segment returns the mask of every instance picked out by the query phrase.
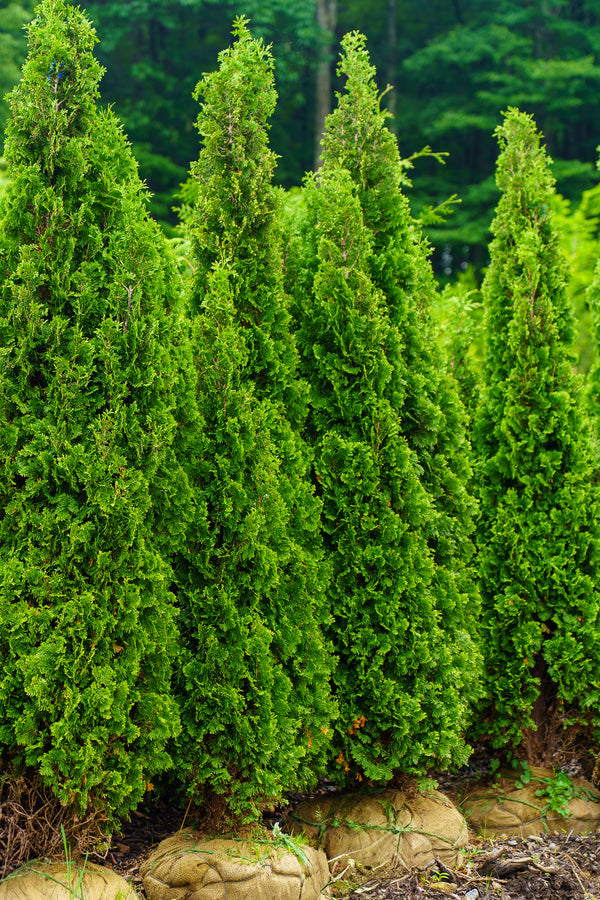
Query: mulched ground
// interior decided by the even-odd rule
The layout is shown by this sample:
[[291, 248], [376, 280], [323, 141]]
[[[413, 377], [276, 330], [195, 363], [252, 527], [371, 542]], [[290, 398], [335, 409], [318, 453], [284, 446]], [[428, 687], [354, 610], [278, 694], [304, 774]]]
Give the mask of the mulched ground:
[[[458, 871], [451, 871], [440, 863], [427, 874], [363, 872], [352, 874], [353, 882], [341, 880], [332, 885], [332, 894], [352, 900], [441, 900], [445, 898], [471, 900], [600, 900], [600, 835], [555, 834], [522, 839], [510, 838], [493, 841], [474, 840], [467, 849], [464, 866]], [[158, 802], [146, 804], [135, 813], [120, 835], [113, 837], [112, 847], [105, 859], [93, 859], [112, 868], [132, 881], [142, 899], [146, 897], [139, 874], [140, 864], [160, 841], [178, 831], [184, 821], [185, 811]]]
[[568, 900], [600, 900], [600, 836], [554, 835], [539, 838], [511, 839], [492, 842], [477, 841], [468, 848], [466, 866], [458, 872], [452, 872], [441, 864], [426, 875], [399, 875], [367, 881], [347, 896], [347, 900], [438, 900], [444, 897], [471, 900]]

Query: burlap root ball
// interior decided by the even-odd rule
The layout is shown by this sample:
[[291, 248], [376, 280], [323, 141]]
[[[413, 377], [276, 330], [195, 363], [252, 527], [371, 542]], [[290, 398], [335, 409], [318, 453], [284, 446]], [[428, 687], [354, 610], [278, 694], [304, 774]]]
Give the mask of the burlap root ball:
[[71, 863], [69, 867], [64, 863], [39, 861], [35, 860], [26, 864], [9, 875], [0, 883], [0, 900], [79, 900], [82, 896], [86, 900], [138, 900], [138, 895], [125, 879], [106, 867], [89, 863]]
[[570, 816], [562, 816], [550, 807], [550, 799], [547, 795], [538, 796], [537, 792], [548, 786], [548, 779], [552, 779], [555, 773], [550, 769], [531, 766], [532, 780], [521, 788], [516, 787], [517, 773], [504, 770], [495, 785], [479, 785], [472, 788], [459, 801], [470, 827], [484, 837], [494, 838], [502, 834], [509, 836], [524, 837], [556, 831], [572, 832], [577, 834], [598, 830], [600, 822], [600, 792], [583, 778], [574, 778], [570, 781], [578, 795], [566, 802]]
[[339, 795], [314, 799], [300, 804], [290, 817], [290, 828], [296, 832], [304, 832], [309, 839], [325, 850], [332, 874], [336, 874], [353, 859], [358, 866], [373, 868], [387, 865], [403, 869], [423, 871], [432, 866], [436, 858], [441, 859], [447, 866], [458, 867], [462, 861], [462, 850], [468, 842], [468, 831], [464, 817], [447, 797], [436, 791], [409, 796], [399, 791], [388, 790], [372, 795], [359, 794]]
[[237, 840], [229, 838], [206, 838], [188, 831], [162, 841], [140, 870], [148, 900], [221, 900], [225, 897], [229, 900], [314, 900], [328, 896], [323, 890], [331, 878], [324, 852], [305, 845], [294, 852], [269, 841]]

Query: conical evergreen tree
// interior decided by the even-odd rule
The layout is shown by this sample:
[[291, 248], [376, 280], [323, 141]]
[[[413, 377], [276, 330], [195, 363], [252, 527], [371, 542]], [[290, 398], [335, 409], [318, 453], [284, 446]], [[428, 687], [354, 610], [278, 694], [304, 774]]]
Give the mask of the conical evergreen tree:
[[403, 434], [398, 399], [402, 392], [402, 343], [398, 329], [390, 322], [385, 297], [369, 276], [373, 238], [363, 219], [360, 203], [348, 171], [327, 168], [309, 188], [309, 202], [316, 211], [319, 241], [319, 264], [311, 297], [307, 301], [298, 339], [311, 355], [305, 366], [311, 373], [311, 407], [308, 429], [315, 443], [315, 476], [322, 494], [325, 546], [334, 566], [328, 601], [334, 620], [330, 632], [339, 661], [333, 680], [341, 711], [331, 769], [336, 780], [386, 782], [399, 773], [423, 774], [429, 766], [461, 762], [467, 754], [458, 722], [463, 722], [468, 704], [462, 688], [466, 678], [459, 668], [453, 638], [445, 633], [435, 576], [436, 563], [426, 535], [435, 511], [432, 498], [420, 481], [417, 460]]
[[[472, 571], [473, 502], [465, 489], [471, 472], [462, 409], [456, 385], [430, 347], [426, 311], [435, 288], [424, 245], [401, 190], [405, 169], [386, 123], [362, 35], [352, 34], [345, 37], [340, 73], [347, 75], [347, 90], [327, 121], [321, 181], [308, 184], [308, 208], [286, 257], [295, 285], [295, 305], [304, 373], [311, 384], [311, 409], [307, 433], [316, 448], [315, 470], [324, 498], [326, 546], [335, 561], [330, 601], [334, 622], [331, 632], [340, 662], [335, 685], [342, 711], [337, 737], [342, 752], [338, 759], [349, 772], [385, 781], [395, 772], [419, 773], [433, 764], [459, 762], [467, 753], [460, 731], [467, 724], [469, 705], [476, 695], [480, 662], [476, 645], [478, 598]], [[343, 440], [351, 443], [333, 455], [332, 446]], [[344, 231], [346, 218], [354, 227]]]
[[598, 493], [585, 418], [582, 411], [582, 383], [574, 371], [571, 351], [574, 329], [566, 292], [567, 267], [549, 209], [555, 182], [531, 117], [512, 108], [497, 131], [501, 151], [497, 167], [497, 181], [502, 194], [492, 228], [491, 263], [483, 285], [486, 320], [486, 348], [482, 402], [476, 422], [481, 508], [479, 535], [488, 710], [481, 729], [497, 748], [517, 748], [531, 762], [550, 762], [566, 727], [593, 728], [598, 735], [600, 700], [600, 596], [598, 592]]
[[328, 731], [332, 710], [329, 688], [330, 658], [321, 631], [325, 574], [319, 536], [319, 507], [307, 478], [307, 450], [286, 417], [286, 402], [301, 416], [302, 390], [295, 382], [296, 350], [289, 329], [276, 224], [278, 196], [270, 183], [274, 157], [267, 147], [267, 124], [275, 102], [270, 51], [252, 39], [243, 19], [234, 24], [235, 44], [220, 55], [220, 69], [199, 82], [198, 94], [204, 97], [198, 125], [204, 143], [195, 169], [199, 199], [191, 218], [191, 237], [198, 266], [192, 289], [194, 347], [199, 381], [198, 394], [205, 425], [197, 453], [190, 466], [198, 513], [190, 533], [189, 553], [183, 554], [178, 569], [185, 657], [179, 689], [184, 727], [179, 744], [179, 766], [190, 780], [190, 794], [198, 801], [204, 801], [218, 826], [236, 817], [253, 820], [263, 805], [313, 781], [329, 742]]
[[4, 759], [40, 780], [76, 822], [95, 811], [110, 822], [139, 803], [152, 776], [170, 765], [164, 746], [178, 728], [177, 709], [170, 695], [170, 670], [175, 647], [174, 613], [169, 570], [161, 551], [165, 531], [175, 546], [182, 537], [188, 490], [172, 448], [178, 425], [173, 395], [184, 390], [166, 310], [176, 303], [172, 266], [158, 228], [146, 217], [146, 198], [129, 147], [113, 114], [96, 106], [101, 68], [93, 57], [94, 31], [81, 12], [61, 0], [43, 0], [29, 29], [30, 51], [21, 82], [12, 95], [5, 150], [11, 176], [0, 224], [0, 616], [0, 746]]
[[243, 19], [238, 19], [235, 32], [239, 45], [220, 54], [220, 69], [199, 82], [195, 93], [196, 99], [202, 98], [198, 127], [203, 141], [203, 151], [191, 170], [200, 186], [196, 196], [192, 242], [196, 272], [196, 284], [192, 291], [193, 305], [201, 302], [208, 272], [216, 261], [226, 258], [235, 271], [235, 306], [240, 322], [244, 327], [249, 356], [247, 366], [259, 395], [284, 403], [287, 419], [296, 425], [305, 415], [305, 386], [297, 377], [298, 355], [290, 328], [288, 301], [283, 289], [281, 238], [279, 231], [281, 192], [271, 185], [277, 157], [269, 147], [269, 120], [274, 111], [277, 98], [273, 76], [274, 60], [268, 48], [252, 40]]
[[398, 328], [401, 340], [403, 368], [396, 401], [401, 407], [402, 433], [417, 458], [421, 480], [434, 500], [435, 513], [426, 532], [436, 560], [435, 580], [440, 581], [438, 603], [448, 603], [443, 613], [448, 634], [453, 634], [463, 658], [457, 663], [465, 669], [464, 690], [476, 687], [477, 664], [468, 635], [476, 632], [479, 600], [472, 566], [475, 505], [470, 495], [471, 453], [466, 434], [466, 416], [455, 379], [442, 363], [429, 318], [437, 289], [428, 256], [428, 247], [417, 222], [413, 218], [402, 186], [407, 183], [406, 162], [401, 160], [395, 136], [385, 127], [389, 112], [381, 107], [374, 68], [370, 63], [364, 36], [356, 32], [344, 36], [338, 73], [346, 77], [345, 92], [338, 97], [338, 106], [327, 119], [323, 160], [324, 168], [341, 167], [351, 173], [366, 225], [373, 237], [373, 250], [369, 267], [373, 283], [385, 296], [391, 322]]

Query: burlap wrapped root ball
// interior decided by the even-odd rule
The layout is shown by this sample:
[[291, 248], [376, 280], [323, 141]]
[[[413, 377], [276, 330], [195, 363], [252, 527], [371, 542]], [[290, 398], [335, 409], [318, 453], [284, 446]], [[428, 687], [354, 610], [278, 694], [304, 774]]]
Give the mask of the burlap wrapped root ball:
[[108, 868], [86, 862], [70, 863], [36, 861], [28, 863], [7, 876], [0, 884], [0, 900], [76, 900], [82, 897], [86, 900], [138, 900], [138, 895], [125, 879]]
[[268, 840], [237, 840], [230, 838], [206, 838], [191, 832], [184, 832], [162, 841], [140, 870], [148, 900], [221, 900], [225, 897], [229, 900], [314, 900], [328, 896], [323, 890], [331, 878], [325, 854], [313, 847], [302, 846], [292, 850]]
[[582, 778], [570, 779], [575, 796], [564, 800], [570, 816], [563, 816], [551, 807], [551, 799], [547, 790], [555, 775], [553, 770], [541, 767], [531, 767], [532, 779], [521, 787], [517, 787], [519, 774], [513, 771], [503, 771], [495, 784], [472, 787], [459, 801], [470, 827], [484, 837], [493, 838], [500, 835], [523, 837], [557, 831], [571, 831], [578, 834], [598, 830], [600, 822], [600, 792], [589, 782]]
[[297, 833], [304, 832], [307, 837], [325, 850], [332, 875], [336, 875], [353, 860], [355, 864], [363, 868], [376, 868], [386, 865], [403, 869], [423, 871], [433, 865], [436, 858], [442, 860], [447, 866], [458, 867], [462, 862], [462, 850], [468, 842], [468, 831], [465, 820], [454, 804], [442, 794], [435, 791], [409, 796], [402, 792], [390, 790], [371, 795], [354, 794], [317, 798], [300, 804], [290, 816], [289, 827]]

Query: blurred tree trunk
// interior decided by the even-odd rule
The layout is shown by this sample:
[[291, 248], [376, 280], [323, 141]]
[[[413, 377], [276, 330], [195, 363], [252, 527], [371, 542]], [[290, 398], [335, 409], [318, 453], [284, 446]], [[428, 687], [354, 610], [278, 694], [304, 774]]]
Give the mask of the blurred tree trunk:
[[316, 81], [315, 135], [314, 168], [318, 169], [321, 164], [320, 158], [322, 150], [321, 142], [324, 129], [325, 120], [331, 109], [332, 79], [331, 74], [332, 45], [335, 38], [335, 32], [337, 20], [337, 0], [317, 0], [316, 7], [317, 22], [320, 32]]

